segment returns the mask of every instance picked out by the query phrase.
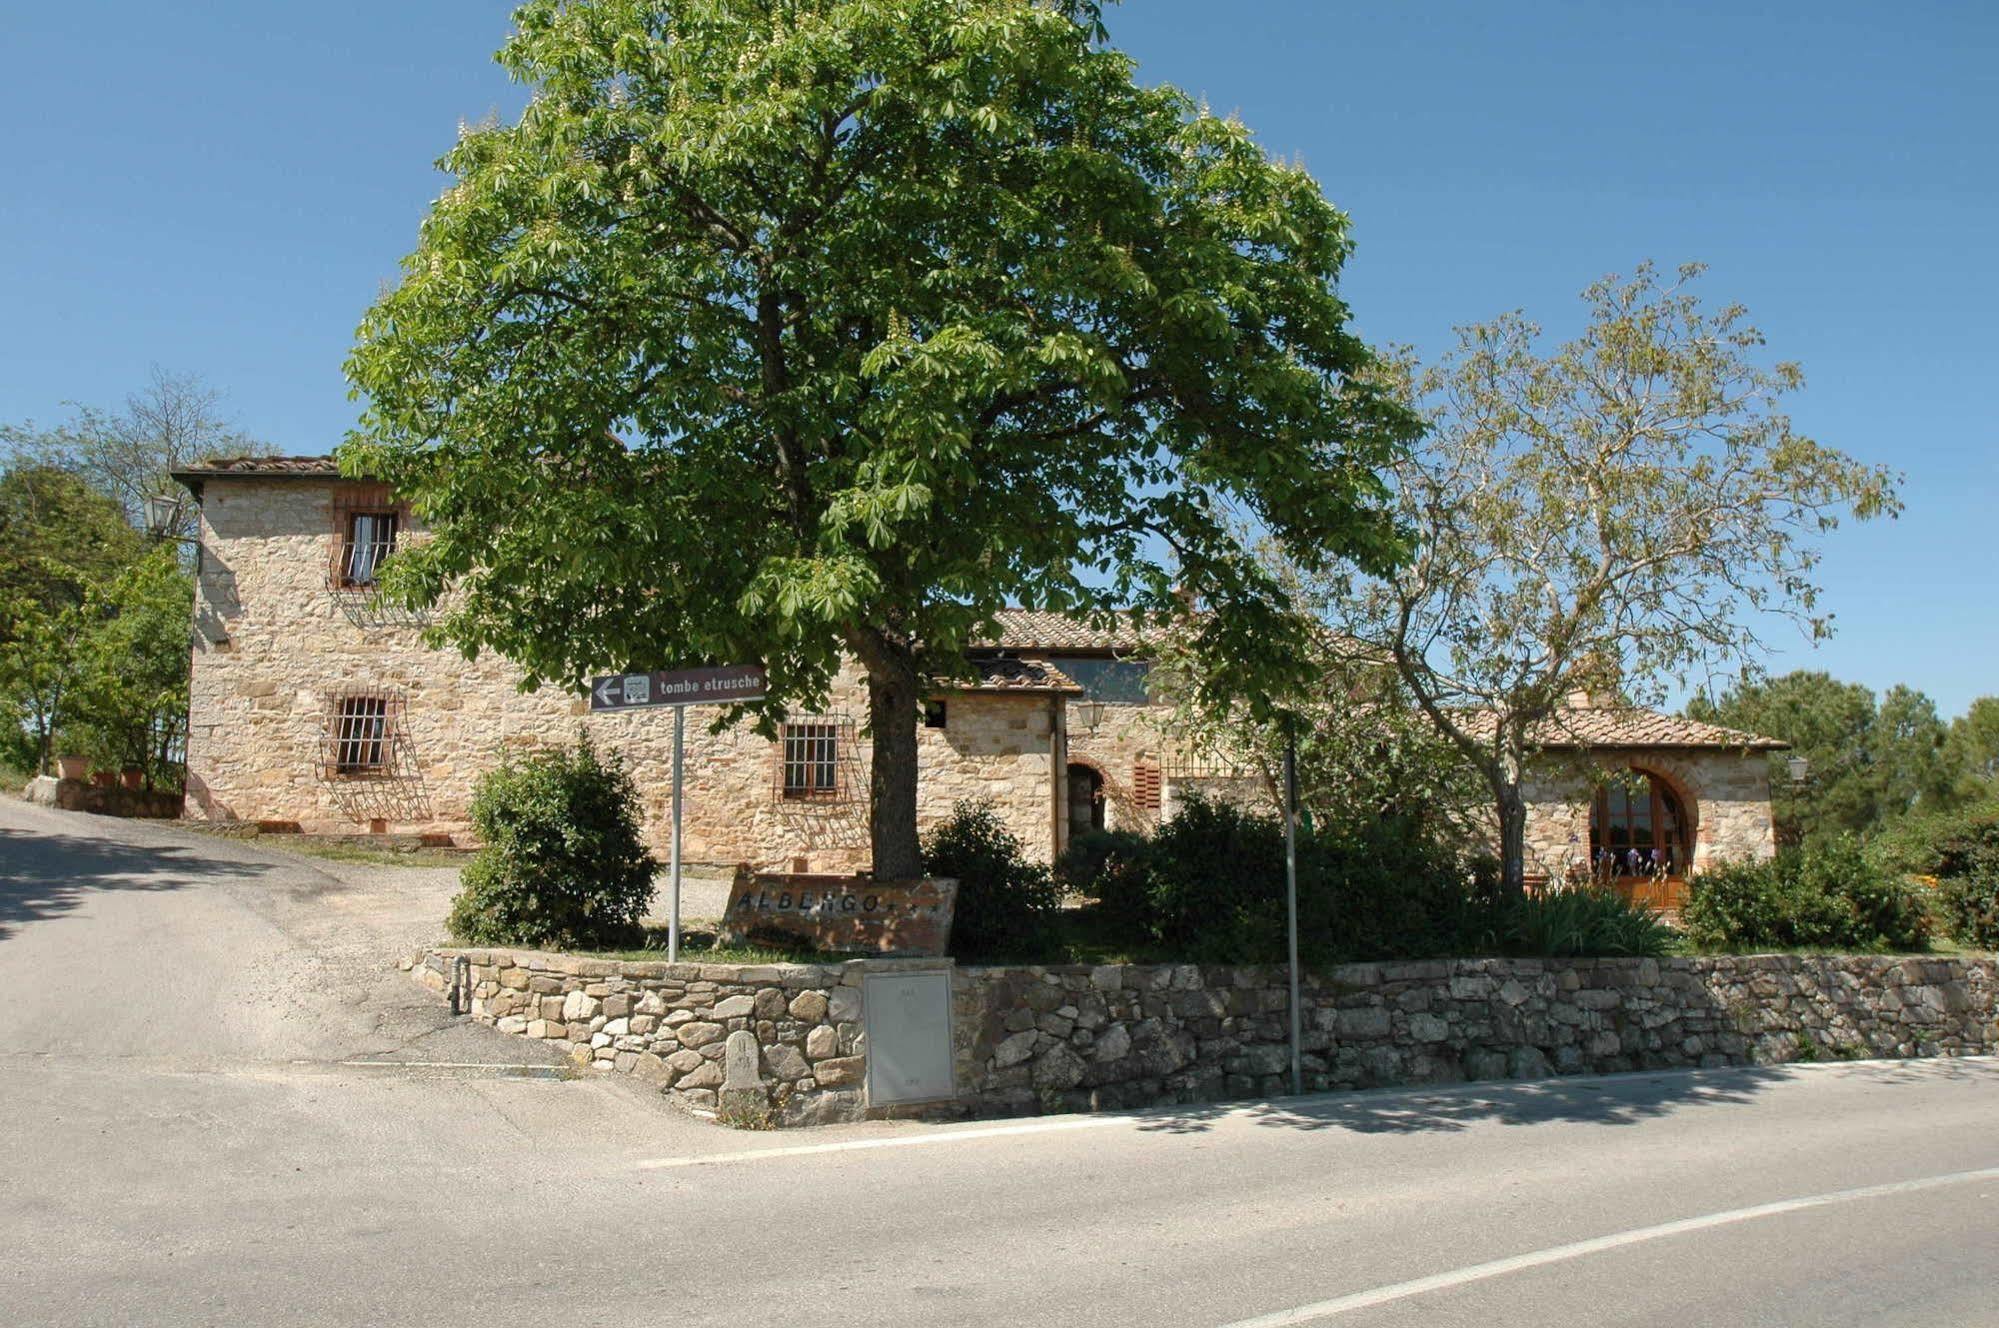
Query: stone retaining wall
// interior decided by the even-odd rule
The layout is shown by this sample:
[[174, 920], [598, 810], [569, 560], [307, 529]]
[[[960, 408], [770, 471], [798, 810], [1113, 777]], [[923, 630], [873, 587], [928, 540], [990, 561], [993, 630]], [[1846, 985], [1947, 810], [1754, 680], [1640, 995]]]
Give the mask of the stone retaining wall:
[[[1847, 1057], [1907, 1057], [1999, 1053], [1999, 962], [1989, 959], [1730, 956], [1652, 960], [1466, 960], [1350, 965], [1307, 977], [1302, 1055], [1307, 1089], [1318, 1090]], [[783, 1124], [819, 1123], [867, 1116], [864, 974], [938, 961], [858, 960], [841, 964], [763, 966], [627, 963], [502, 950], [430, 950], [413, 962], [420, 978], [500, 1030], [559, 1042], [581, 1063], [635, 1074], [695, 1108], [715, 1108], [723, 1083], [753, 1083]], [[956, 1099], [917, 1110], [933, 1116], [999, 1116], [1273, 1096], [1289, 1091], [1285, 973], [1274, 968], [1110, 965], [955, 969], [951, 982]]]
[[[1834, 1057], [1963, 1055], [1999, 1051], [1995, 1012], [1999, 967], [1994, 961], [1878, 957], [1726, 956], [1653, 960], [1463, 960], [1349, 965], [1306, 978], [1301, 1059], [1308, 1091], [1678, 1067], [1709, 1067]], [[1287, 988], [1283, 969], [1179, 966], [958, 969], [953, 989], [958, 1104], [980, 1115], [1115, 1108], [1275, 1095], [1289, 1091]]]
[[529, 951], [470, 949], [429, 950], [411, 960], [417, 979], [452, 998], [455, 1007], [504, 1032], [555, 1042], [581, 1065], [633, 1074], [696, 1109], [715, 1109], [725, 1079], [730, 1035], [748, 1031], [758, 1050], [756, 1070], [780, 1122], [798, 1124], [861, 1118], [865, 1113], [862, 1091], [865, 1043], [861, 1020], [861, 979], [867, 968], [892, 969], [899, 961], [878, 959], [828, 965], [753, 966], [599, 960]]
[[80, 780], [61, 779], [51, 776], [38, 776], [27, 783], [21, 795], [26, 801], [63, 810], [131, 818], [172, 819], [181, 815], [183, 800], [180, 793], [129, 789], [121, 786], [103, 786]]

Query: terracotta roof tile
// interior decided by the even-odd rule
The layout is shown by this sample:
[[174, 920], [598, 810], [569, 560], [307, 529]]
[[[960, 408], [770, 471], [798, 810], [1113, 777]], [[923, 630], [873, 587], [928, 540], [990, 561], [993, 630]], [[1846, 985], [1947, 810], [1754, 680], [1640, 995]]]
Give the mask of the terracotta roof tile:
[[978, 673], [976, 681], [959, 680], [949, 685], [955, 690], [982, 691], [1032, 691], [1080, 693], [1083, 689], [1059, 669], [1044, 659], [1004, 655], [976, 656], [969, 661]]
[[331, 456], [277, 456], [273, 455], [212, 459], [174, 471], [174, 478], [202, 479], [231, 476], [318, 476], [335, 477], [339, 474], [337, 464]]
[[[1535, 726], [1529, 733], [1530, 745], [1545, 749], [1616, 748], [1676, 748], [1726, 750], [1784, 750], [1791, 745], [1782, 740], [1714, 725], [1680, 716], [1629, 706], [1567, 707]], [[1471, 727], [1475, 736], [1489, 735], [1493, 728], [1490, 714], [1474, 717]]]
[[982, 644], [1008, 650], [1116, 652], [1138, 650], [1142, 644], [1140, 633], [1129, 625], [1121, 624], [1108, 628], [1092, 625], [1068, 614], [1021, 608], [1007, 608], [996, 614], [1000, 629], [998, 638]]

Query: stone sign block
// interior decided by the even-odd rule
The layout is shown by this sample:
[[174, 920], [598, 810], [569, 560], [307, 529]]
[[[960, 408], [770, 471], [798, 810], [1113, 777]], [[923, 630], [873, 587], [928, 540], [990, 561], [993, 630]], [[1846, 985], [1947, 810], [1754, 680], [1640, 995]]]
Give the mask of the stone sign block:
[[751, 943], [761, 939], [798, 941], [827, 952], [938, 957], [946, 953], [954, 912], [957, 882], [946, 878], [882, 883], [864, 877], [754, 873], [746, 866], [738, 868], [720, 929], [720, 939], [727, 944]]

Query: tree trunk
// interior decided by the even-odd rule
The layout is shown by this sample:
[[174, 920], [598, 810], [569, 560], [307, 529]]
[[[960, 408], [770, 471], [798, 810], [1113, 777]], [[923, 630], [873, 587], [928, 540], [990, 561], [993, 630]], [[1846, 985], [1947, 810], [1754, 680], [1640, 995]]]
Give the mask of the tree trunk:
[[1501, 883], [1504, 895], [1517, 898], [1525, 892], [1525, 844], [1526, 810], [1518, 785], [1500, 790], [1497, 806], [1500, 824]]
[[1493, 785], [1500, 828], [1501, 886], [1506, 897], [1517, 897], [1525, 893], [1525, 847], [1526, 807], [1521, 788], [1524, 760], [1517, 751], [1502, 751], [1493, 776]]
[[917, 824], [917, 721], [919, 700], [915, 665], [909, 654], [875, 632], [857, 633], [852, 643], [868, 675], [872, 763], [870, 778], [870, 831], [873, 873], [877, 880], [908, 880], [923, 875]]

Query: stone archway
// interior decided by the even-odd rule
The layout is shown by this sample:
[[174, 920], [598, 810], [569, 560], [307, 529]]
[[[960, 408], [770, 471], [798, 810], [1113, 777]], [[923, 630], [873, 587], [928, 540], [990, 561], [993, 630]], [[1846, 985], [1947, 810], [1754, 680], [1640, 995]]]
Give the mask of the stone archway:
[[1589, 815], [1589, 858], [1592, 877], [1601, 883], [1657, 908], [1675, 910], [1685, 903], [1697, 839], [1698, 805], [1682, 783], [1652, 768], [1636, 764], [1620, 769], [1594, 793]]
[[1068, 800], [1068, 835], [1071, 843], [1078, 834], [1107, 829], [1105, 783], [1102, 773], [1093, 765], [1072, 761], [1067, 767], [1065, 781]]

